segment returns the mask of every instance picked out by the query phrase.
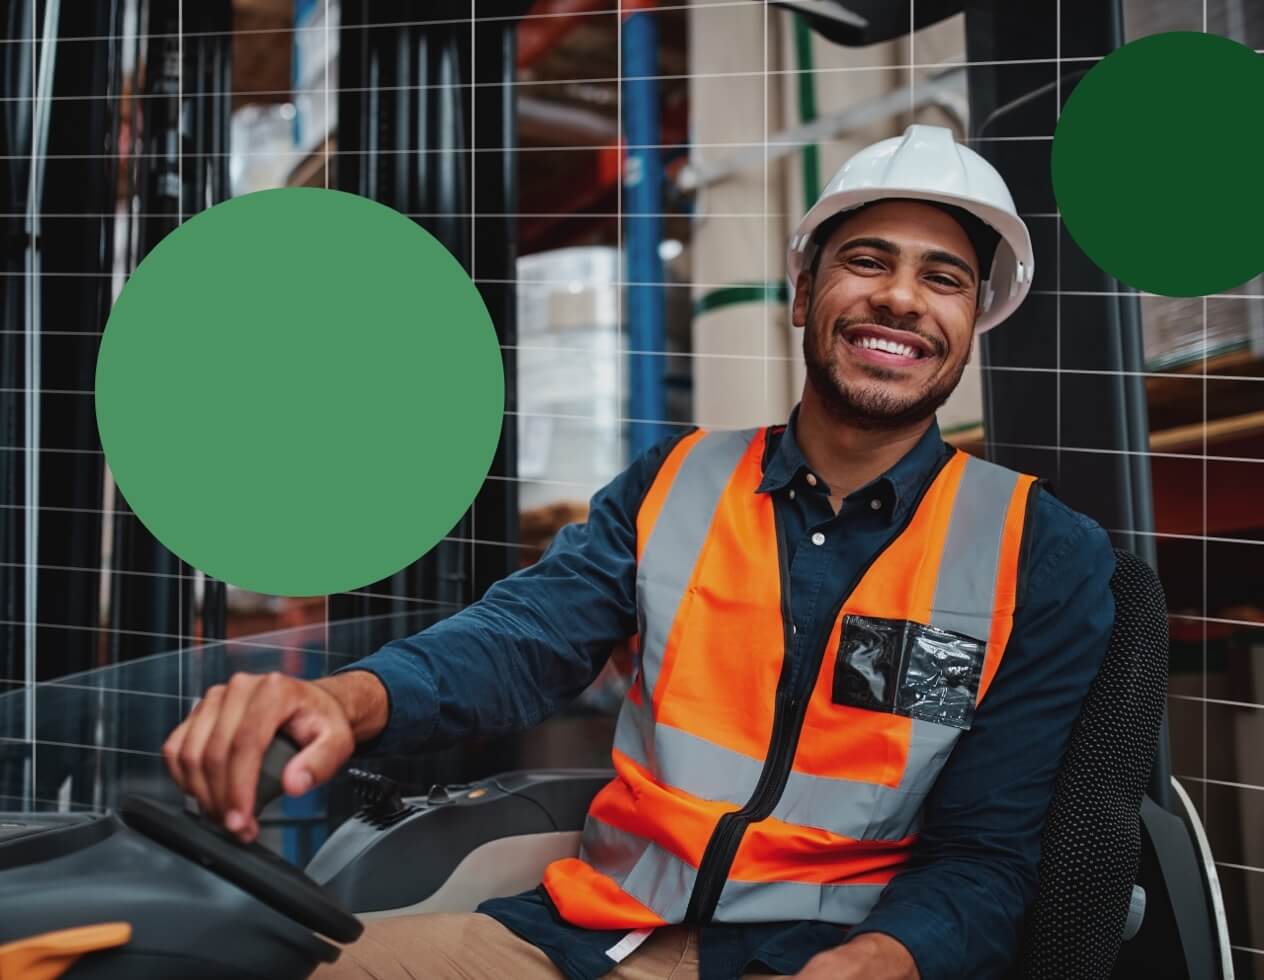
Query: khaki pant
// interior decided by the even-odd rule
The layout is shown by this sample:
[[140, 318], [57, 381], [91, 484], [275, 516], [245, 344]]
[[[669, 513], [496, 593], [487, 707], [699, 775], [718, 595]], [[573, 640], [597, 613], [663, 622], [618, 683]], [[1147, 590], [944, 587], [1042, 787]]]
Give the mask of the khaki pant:
[[[369, 921], [361, 938], [345, 948], [336, 964], [323, 966], [312, 975], [314, 980], [419, 980], [430, 977], [457, 980], [556, 980], [563, 976], [541, 950], [525, 941], [493, 919], [478, 913], [399, 916]], [[696, 980], [699, 974], [696, 931], [684, 926], [660, 927], [606, 976], [618, 980]], [[772, 977], [767, 973], [747, 976]]]

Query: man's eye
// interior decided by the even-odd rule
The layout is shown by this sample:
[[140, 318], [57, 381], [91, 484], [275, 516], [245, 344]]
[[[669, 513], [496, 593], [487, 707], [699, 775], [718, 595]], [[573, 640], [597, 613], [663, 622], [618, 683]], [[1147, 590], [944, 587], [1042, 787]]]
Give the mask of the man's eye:
[[855, 257], [850, 260], [853, 263], [866, 263], [866, 268], [881, 268], [881, 264], [872, 259], [865, 257]]
[[933, 275], [928, 278], [930, 278], [937, 283], [951, 287], [958, 287], [960, 284], [954, 279], [948, 276], [942, 275]]

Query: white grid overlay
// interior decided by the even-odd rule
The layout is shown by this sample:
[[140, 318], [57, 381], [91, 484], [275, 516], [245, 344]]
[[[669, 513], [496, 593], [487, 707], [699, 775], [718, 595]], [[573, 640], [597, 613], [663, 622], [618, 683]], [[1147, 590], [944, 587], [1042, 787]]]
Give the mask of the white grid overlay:
[[[1062, 301], [1065, 296], [1151, 296], [1136, 290], [1100, 291], [1056, 289], [1033, 291], [1033, 295], [1053, 295], [1055, 307], [1056, 354], [1053, 368], [986, 367], [984, 371], [1029, 371], [1035, 374], [1052, 372], [1056, 377], [1057, 422], [1053, 447], [1022, 444], [1022, 448], [1051, 448], [1055, 451], [1055, 468], [1060, 474], [1064, 459], [1075, 453], [1117, 453], [1121, 451], [1064, 444], [1061, 423], [1063, 376], [1102, 374], [1123, 374], [1147, 378], [1169, 378], [1179, 375], [1183, 381], [1200, 386], [1202, 436], [1198, 451], [1180, 452], [1149, 451], [1135, 454], [1157, 459], [1177, 459], [1198, 461], [1202, 486], [1201, 507], [1201, 535], [1160, 530], [1144, 533], [1162, 541], [1185, 540], [1200, 542], [1202, 594], [1198, 613], [1174, 612], [1172, 620], [1199, 624], [1201, 653], [1201, 688], [1199, 694], [1172, 694], [1172, 701], [1198, 705], [1201, 719], [1201, 761], [1198, 774], [1177, 773], [1181, 780], [1196, 790], [1204, 818], [1209, 813], [1209, 786], [1247, 793], [1264, 792], [1264, 786], [1249, 782], [1213, 778], [1209, 765], [1209, 717], [1213, 711], [1228, 710], [1264, 711], [1264, 704], [1214, 696], [1209, 686], [1209, 626], [1233, 626], [1264, 631], [1264, 625], [1253, 620], [1213, 615], [1209, 590], [1209, 545], [1223, 544], [1247, 548], [1264, 544], [1264, 540], [1230, 534], [1212, 534], [1209, 521], [1209, 463], [1222, 462], [1253, 464], [1264, 462], [1264, 458], [1216, 453], [1216, 442], [1208, 433], [1215, 402], [1209, 401], [1211, 382], [1229, 382], [1260, 385], [1264, 379], [1250, 374], [1213, 374], [1210, 355], [1203, 353], [1200, 370], [1117, 372], [1101, 372], [1063, 367]], [[1062, 4], [1056, 3], [1056, 51], [1053, 59], [1038, 58], [977, 62], [951, 61], [918, 63], [916, 57], [916, 33], [910, 31], [907, 47], [907, 64], [890, 66], [814, 67], [810, 69], [776, 68], [769, 65], [769, 47], [771, 43], [770, 17], [774, 16], [767, 4], [762, 4], [763, 30], [763, 63], [759, 72], [712, 72], [687, 75], [664, 73], [653, 76], [656, 81], [671, 82], [700, 78], [727, 79], [761, 76], [763, 85], [762, 141], [756, 142], [737, 141], [693, 146], [716, 149], [763, 148], [763, 211], [750, 213], [707, 214], [708, 219], [761, 220], [762, 242], [768, 239], [769, 222], [783, 223], [788, 216], [770, 210], [770, 148], [789, 145], [798, 148], [809, 144], [781, 141], [769, 132], [769, 81], [779, 76], [791, 79], [807, 71], [824, 81], [851, 72], [907, 71], [911, 114], [916, 108], [914, 93], [917, 71], [970, 65], [1052, 64], [1056, 73], [1056, 104], [1059, 115], [1062, 103], [1062, 73], [1066, 64], [1096, 62], [1098, 57], [1062, 57]], [[500, 153], [501, 147], [473, 146], [475, 99], [475, 87], [502, 84], [497, 82], [479, 82], [474, 67], [475, 24], [508, 18], [476, 17], [476, 0], [470, 0], [471, 76], [467, 83], [470, 89], [471, 141], [469, 164], [471, 210], [465, 215], [470, 221], [470, 269], [477, 282], [497, 284], [506, 280], [476, 278], [477, 209], [474, 153], [482, 152]], [[613, 78], [594, 78], [522, 80], [513, 83], [515, 89], [525, 92], [537, 87], [556, 86], [564, 83], [615, 83], [617, 132], [623, 132], [623, 74], [622, 25], [625, 12], [622, 0], [616, 0], [614, 8], [571, 16], [602, 18], [617, 17], [617, 76]], [[40, 389], [39, 344], [28, 345], [25, 392], [35, 400], [50, 395], [83, 396], [92, 392]], [[1201, 331], [1204, 352], [1210, 349], [1208, 302], [1229, 301], [1248, 303], [1264, 301], [1264, 294], [1247, 292], [1217, 294], [1201, 299], [1202, 315]], [[799, 353], [793, 350], [788, 358], [772, 354], [768, 348], [768, 321], [765, 325], [764, 349], [762, 357], [741, 354], [695, 353], [673, 355], [696, 363], [701, 360], [758, 359], [768, 363], [798, 359]], [[34, 651], [36, 627], [83, 629], [65, 624], [36, 621], [33, 577], [27, 577], [27, 616], [22, 622], [30, 651]], [[616, 291], [618, 316], [618, 344], [621, 354], [629, 358], [643, 353], [627, 350], [622, 325], [626, 274], [621, 273], [613, 284]], [[95, 274], [62, 270], [44, 271], [33, 257], [23, 274], [30, 287], [42, 278], [91, 276]], [[480, 539], [472, 522], [470, 536], [450, 536], [444, 539], [470, 546], [472, 574], [478, 546], [507, 547], [507, 542]], [[36, 144], [36, 128], [33, 124], [30, 163], [31, 202], [40, 200], [36, 183], [37, 161], [57, 159], [55, 155], [41, 154]], [[37, 60], [32, 58], [33, 117], [48, 110], [53, 99], [45, 96], [37, 74]], [[83, 452], [39, 445], [38, 412], [30, 412], [27, 419], [27, 446], [38, 446], [43, 453]], [[618, 180], [620, 191], [616, 196], [615, 233], [619, 255], [624, 251], [622, 191], [624, 171], [621, 158]], [[1056, 219], [1054, 262], [1056, 283], [1062, 283], [1061, 213], [1056, 211], [1051, 214], [1027, 216]], [[183, 12], [181, 8], [180, 29], [177, 36], [180, 64], [177, 104], [183, 101], [183, 57], [185, 37], [203, 36], [214, 32], [186, 33], [183, 29]], [[590, 153], [601, 145], [595, 143], [563, 147], [525, 148], [524, 153]], [[25, 554], [30, 555], [38, 532], [39, 508], [23, 507], [28, 513]], [[330, 101], [334, 93], [353, 89], [333, 88], [330, 77], [332, 67], [326, 67], [323, 85], [326, 120], [330, 117]], [[667, 282], [658, 284], [669, 289], [721, 288], [732, 283]], [[83, 214], [40, 213], [34, 206], [26, 216], [38, 230], [39, 220], [66, 217], [82, 218]], [[395, 600], [400, 608], [417, 607], [431, 608], [441, 604], [422, 596]], [[760, 0], [722, 0], [707, 4], [707, 8], [750, 8]], [[38, 469], [28, 468], [26, 491], [28, 501], [38, 499]], [[33, 323], [38, 321], [38, 289], [27, 288], [28, 315]], [[1264, 873], [1264, 868], [1227, 861], [1219, 865], [1232, 871], [1253, 874]], [[575, 418], [547, 413], [519, 413], [506, 413], [507, 425], [522, 416], [549, 418]], [[1051, 141], [1052, 136], [1020, 136], [991, 139], [1034, 143]], [[81, 335], [74, 331], [39, 330], [40, 339]], [[326, 143], [323, 182], [327, 189], [330, 185], [330, 147]], [[1234, 948], [1243, 954], [1264, 956], [1264, 951], [1252, 945], [1235, 944]], [[184, 161], [183, 140], [177, 140], [177, 169], [182, 182]], [[764, 247], [764, 282], [778, 278], [768, 264], [768, 249]], [[330, 25], [329, 0], [325, 0], [324, 32], [328, 52]], [[622, 373], [616, 372], [616, 404], [623, 404]], [[329, 651], [329, 599], [325, 598], [325, 648]], [[35, 714], [31, 709], [26, 718], [28, 738], [34, 740]], [[59, 99], [105, 99], [104, 95], [86, 93], [78, 96], [60, 96]], [[763, 396], [765, 406], [769, 405], [768, 370], [763, 373]], [[659, 11], [687, 10], [688, 4], [661, 4]], [[558, 346], [547, 349], [560, 353], [581, 354], [581, 349]], [[293, 33], [295, 28], [256, 30], [248, 33]], [[1208, 31], [1207, 1], [1202, 1], [1202, 30]], [[546, 217], [550, 215], [522, 210], [512, 216]], [[46, 518], [70, 508], [42, 508]], [[78, 570], [27, 562], [24, 567]], [[39, 26], [32, 16], [32, 43], [37, 43]], [[915, 0], [909, 0], [910, 27], [915, 21]], [[507, 349], [541, 351], [539, 346], [518, 345]], [[0, 452], [23, 453], [23, 447], [3, 446]], [[171, 638], [183, 648], [189, 638], [182, 635]], [[624, 423], [637, 421], [620, 411], [618, 421]], [[179, 689], [182, 697], [189, 697], [181, 675]], [[62, 39], [62, 43], [97, 40], [90, 38]], [[261, 92], [257, 95], [299, 94], [286, 89], [285, 93]], [[179, 223], [183, 221], [183, 201], [181, 196], [178, 214]], [[13, 508], [23, 505], [0, 502], [0, 507]], [[17, 683], [12, 680], [0, 680], [0, 693], [6, 684]], [[39, 687], [74, 686], [53, 682]], [[577, 486], [563, 481], [533, 481]], [[131, 97], [139, 101], [147, 96], [134, 92]], [[1251, 910], [1258, 920], [1264, 910]], [[355, 594], [370, 595], [375, 593], [363, 590]], [[411, 26], [411, 20], [395, 26]], [[233, 643], [251, 643], [247, 640], [233, 640]], [[634, 145], [623, 141], [624, 150]], [[486, 212], [480, 216], [493, 217], [494, 213]], [[675, 211], [659, 216], [672, 217]], [[160, 35], [141, 35], [141, 39]], [[661, 149], [675, 149], [662, 144]], [[530, 482], [514, 477], [518, 482]], [[528, 15], [550, 17], [555, 15]]]

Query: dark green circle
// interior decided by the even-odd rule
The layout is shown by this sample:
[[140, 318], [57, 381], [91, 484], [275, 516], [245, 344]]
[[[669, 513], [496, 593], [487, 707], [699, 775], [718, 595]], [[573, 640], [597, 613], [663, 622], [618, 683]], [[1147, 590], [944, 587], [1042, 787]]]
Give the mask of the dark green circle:
[[97, 363], [96, 410], [101, 442], [118, 489], [143, 523], [166, 548], [207, 574], [253, 591], [290, 596], [320, 595], [362, 588], [413, 562], [446, 535], [469, 507], [487, 474], [499, 438], [504, 408], [503, 366], [497, 336], [480, 294], [460, 264], [426, 231], [396, 211], [356, 195], [295, 187], [249, 194], [201, 212], [167, 236], [139, 265], [111, 311]]
[[1052, 179], [1055, 196], [1069, 235], [1093, 262], [1116, 278], [1143, 291], [1172, 296], [1194, 296], [1225, 291], [1264, 271], [1264, 130], [1251, 115], [1264, 98], [1264, 59], [1243, 45], [1218, 35], [1175, 31], [1137, 39], [1106, 56], [1080, 80], [1062, 110], [1052, 147]]

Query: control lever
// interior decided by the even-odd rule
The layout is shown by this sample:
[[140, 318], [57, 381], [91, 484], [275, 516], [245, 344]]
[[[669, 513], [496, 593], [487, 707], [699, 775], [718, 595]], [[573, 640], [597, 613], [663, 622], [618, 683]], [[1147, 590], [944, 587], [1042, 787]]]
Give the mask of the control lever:
[[263, 757], [256, 790], [254, 811], [256, 818], [267, 805], [283, 794], [282, 774], [287, 764], [299, 751], [299, 745], [286, 734], [278, 731], [267, 748]]

